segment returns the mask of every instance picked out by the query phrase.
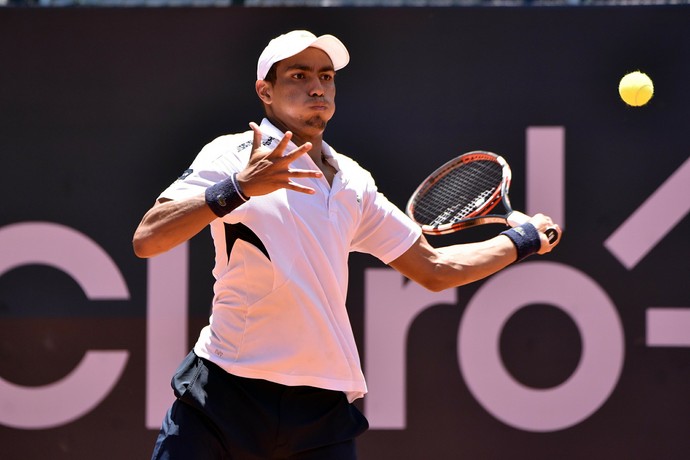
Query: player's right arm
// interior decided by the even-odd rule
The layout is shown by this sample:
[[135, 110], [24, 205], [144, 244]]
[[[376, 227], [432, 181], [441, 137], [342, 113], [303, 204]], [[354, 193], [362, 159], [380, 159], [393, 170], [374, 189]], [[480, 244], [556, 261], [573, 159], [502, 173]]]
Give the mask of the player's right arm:
[[[133, 248], [136, 255], [142, 258], [149, 258], [165, 252], [188, 240], [194, 236], [220, 215], [213, 212], [206, 199], [207, 194], [203, 193], [186, 199], [175, 200], [159, 199], [145, 215], [134, 233]], [[302, 170], [290, 168], [290, 163], [311, 149], [311, 143], [305, 143], [289, 153], [284, 153], [292, 136], [292, 132], [287, 132], [276, 148], [271, 150], [261, 144], [262, 134], [258, 125], [250, 122], [250, 126], [254, 132], [252, 152], [245, 168], [237, 174], [236, 179], [240, 186], [242, 194], [246, 197], [264, 195], [283, 188], [303, 193], [313, 194], [315, 190], [294, 182], [292, 178], [305, 177], [320, 177], [323, 172], [316, 170]]]
[[198, 233], [217, 217], [206, 203], [204, 195], [203, 194], [183, 200], [169, 200], [159, 199], [149, 211], [145, 214], [135, 232], [133, 239], [133, 248], [136, 255], [142, 258], [148, 258], [165, 252], [190, 239]]

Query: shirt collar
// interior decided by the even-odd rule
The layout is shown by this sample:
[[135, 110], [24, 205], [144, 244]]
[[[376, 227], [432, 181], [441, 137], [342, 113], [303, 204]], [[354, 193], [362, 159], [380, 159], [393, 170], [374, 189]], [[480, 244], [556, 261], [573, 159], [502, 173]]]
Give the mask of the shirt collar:
[[[260, 126], [262, 134], [262, 143], [265, 145], [277, 144], [284, 135], [282, 131], [276, 127], [265, 117], [262, 121]], [[330, 159], [334, 158], [333, 149], [324, 141], [322, 141], [322, 152], [326, 158]], [[291, 140], [288, 145], [288, 152], [297, 148], [297, 147]]]

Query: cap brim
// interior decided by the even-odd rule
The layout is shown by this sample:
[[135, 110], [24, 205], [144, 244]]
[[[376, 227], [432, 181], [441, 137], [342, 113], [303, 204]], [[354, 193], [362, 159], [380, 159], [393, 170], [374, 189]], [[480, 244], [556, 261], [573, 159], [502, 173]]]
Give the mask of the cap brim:
[[330, 58], [333, 64], [334, 70], [339, 70], [346, 66], [349, 62], [350, 58], [348, 50], [339, 39], [332, 35], [327, 34], [318, 37], [310, 46], [323, 50]]
[[346, 66], [349, 61], [349, 54], [343, 43], [338, 39], [332, 35], [324, 35], [317, 37], [310, 32], [306, 31], [296, 30], [280, 36], [272, 40], [262, 53], [257, 64], [257, 79], [263, 79], [273, 64], [293, 56], [301, 52], [310, 47], [320, 49], [328, 55], [333, 65], [334, 70], [339, 70]]

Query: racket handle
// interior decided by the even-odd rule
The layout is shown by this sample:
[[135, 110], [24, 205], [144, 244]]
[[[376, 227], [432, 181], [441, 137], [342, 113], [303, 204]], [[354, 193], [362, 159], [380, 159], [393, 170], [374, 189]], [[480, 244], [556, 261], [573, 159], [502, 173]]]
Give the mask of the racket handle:
[[[516, 227], [528, 222], [530, 218], [529, 216], [521, 212], [517, 211], [513, 211], [507, 216], [507, 221], [508, 225], [512, 227]], [[555, 228], [549, 227], [544, 232], [547, 237], [549, 242], [553, 244], [558, 238], [558, 233]]]
[[548, 239], [548, 240], [551, 244], [555, 243], [558, 238], [558, 233], [556, 229], [552, 227], [548, 227], [544, 232]]

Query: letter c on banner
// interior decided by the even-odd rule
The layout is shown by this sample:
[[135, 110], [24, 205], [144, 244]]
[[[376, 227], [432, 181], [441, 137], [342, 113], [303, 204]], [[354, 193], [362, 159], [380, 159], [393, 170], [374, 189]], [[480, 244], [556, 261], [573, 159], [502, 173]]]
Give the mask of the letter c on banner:
[[[79, 418], [93, 409], [108, 395], [119, 379], [127, 362], [129, 354], [126, 350], [92, 351], [88, 350], [74, 371], [62, 379], [43, 386], [31, 387], [17, 385], [0, 378], [0, 424], [18, 429], [45, 429], [62, 425]], [[89, 299], [112, 299], [125, 300], [129, 298], [128, 289], [120, 271], [107, 253], [88, 237], [68, 227], [52, 223], [40, 222], [28, 222], [8, 225], [0, 229], [0, 275], [20, 266], [40, 264], [54, 267], [68, 274], [78, 283]]]
[[[527, 262], [507, 269], [493, 276], [482, 285], [468, 305], [459, 327], [458, 356], [461, 370], [472, 394], [490, 414], [510, 426], [527, 431], [544, 432], [561, 430], [581, 422], [599, 409], [611, 394], [619, 379], [624, 359], [624, 334], [615, 306], [599, 285], [580, 271], [561, 264], [546, 262]], [[514, 379], [504, 366], [500, 354], [500, 335], [507, 320], [518, 310], [531, 304], [549, 304], [561, 309], [576, 323], [582, 339], [582, 353], [580, 362], [572, 375], [563, 384], [547, 389], [529, 388]]]

